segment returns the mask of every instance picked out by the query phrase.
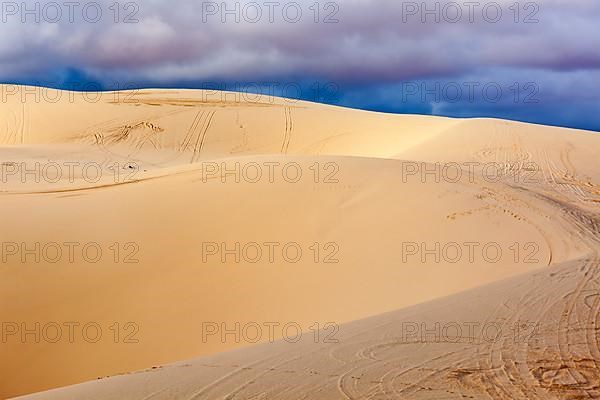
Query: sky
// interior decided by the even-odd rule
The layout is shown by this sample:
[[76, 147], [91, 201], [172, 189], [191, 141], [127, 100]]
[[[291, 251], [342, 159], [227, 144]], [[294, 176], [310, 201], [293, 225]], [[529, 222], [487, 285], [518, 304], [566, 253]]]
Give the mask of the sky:
[[220, 89], [253, 93], [258, 92], [375, 111], [467, 117], [492, 117], [600, 131], [600, 2], [596, 0], [492, 1], [407, 1], [393, 0], [201, 1], [197, 0], [87, 1], [30, 1], [0, 2], [0, 83], [39, 85], [74, 90], [108, 90], [155, 87]]

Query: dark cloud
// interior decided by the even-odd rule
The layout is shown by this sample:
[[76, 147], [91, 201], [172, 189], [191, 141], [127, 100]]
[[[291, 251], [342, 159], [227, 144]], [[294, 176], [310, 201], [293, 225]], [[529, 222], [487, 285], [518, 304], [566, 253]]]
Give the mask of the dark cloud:
[[[81, 11], [89, 2], [83, 2], [75, 9], [72, 22], [64, 7], [62, 17], [55, 24], [44, 20], [44, 3], [37, 5], [42, 22], [36, 23], [30, 13], [22, 23], [22, 2], [15, 2], [17, 11], [3, 4], [3, 22], [0, 26], [0, 80], [7, 82], [57, 79], [64, 82], [69, 76], [107, 84], [115, 82], [148, 86], [178, 86], [200, 87], [207, 82], [235, 82], [294, 81], [306, 86], [311, 82], [335, 82], [341, 90], [335, 100], [341, 104], [381, 110], [469, 115], [484, 112], [499, 116], [599, 129], [600, 123], [593, 117], [559, 106], [589, 110], [599, 103], [600, 35], [600, 3], [593, 0], [546, 0], [538, 2], [502, 0], [496, 2], [356, 0], [322, 1], [314, 8], [315, 0], [283, 1], [269, 8], [266, 1], [241, 1], [236, 12], [222, 13], [222, 9], [235, 10], [235, 1], [206, 2], [191, 0], [172, 2], [146, 0], [131, 4], [122, 1], [117, 15], [112, 0], [97, 1], [103, 13], [99, 21], [93, 22]], [[483, 82], [524, 83], [534, 81], [540, 89], [541, 105], [491, 104], [487, 102], [435, 104], [398, 103], [395, 89], [408, 82], [466, 82], [470, 79], [478, 79]], [[262, 16], [257, 23], [247, 19], [256, 17], [252, 3], [260, 5]], [[35, 9], [35, 1], [26, 1], [28, 9]], [[302, 9], [301, 18], [295, 11]]]

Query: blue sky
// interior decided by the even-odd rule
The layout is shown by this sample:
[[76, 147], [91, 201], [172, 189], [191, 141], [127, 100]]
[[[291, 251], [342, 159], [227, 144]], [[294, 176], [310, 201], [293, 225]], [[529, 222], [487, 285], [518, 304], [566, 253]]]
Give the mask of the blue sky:
[[173, 2], [150, 0], [118, 3], [113, 0], [89, 2], [2, 2], [0, 32], [0, 81], [82, 90], [151, 87], [179, 87], [236, 90], [267, 93], [377, 111], [471, 117], [495, 117], [600, 131], [600, 2], [592, 0], [496, 1], [443, 1], [409, 2], [385, 0], [203, 2], [188, 0]]

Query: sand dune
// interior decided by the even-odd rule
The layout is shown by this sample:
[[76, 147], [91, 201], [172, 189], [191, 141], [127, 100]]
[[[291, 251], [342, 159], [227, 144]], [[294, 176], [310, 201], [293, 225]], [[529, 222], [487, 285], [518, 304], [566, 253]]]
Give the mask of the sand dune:
[[590, 257], [519, 277], [398, 311], [344, 325], [336, 335], [337, 343], [316, 342], [312, 333], [296, 344], [286, 341], [258, 346], [69, 387], [25, 397], [32, 400], [145, 398], [160, 399], [203, 399], [226, 398], [261, 399], [317, 398], [332, 399], [451, 399], [455, 398], [494, 399], [559, 399], [596, 398], [600, 395], [598, 361], [598, 329], [600, 306], [598, 294], [597, 258]]
[[[102, 94], [92, 103], [73, 93], [52, 91], [54, 103], [11, 96], [0, 111], [0, 153], [3, 162], [0, 208], [4, 224], [0, 288], [2, 339], [0, 346], [0, 397], [12, 397], [119, 374], [123, 375], [33, 395], [37, 399], [346, 398], [586, 398], [600, 395], [598, 337], [600, 297], [598, 293], [600, 170], [596, 159], [600, 141], [596, 133], [485, 119], [462, 120], [372, 113], [263, 96], [238, 102], [233, 94], [196, 91], [149, 90]], [[207, 329], [237, 326], [263, 326], [261, 337], [207, 335]], [[298, 343], [278, 339], [290, 339], [280, 327], [287, 324], [304, 332]], [[458, 325], [462, 329], [459, 340], [446, 340]], [[437, 322], [448, 330], [431, 334]], [[272, 323], [278, 326], [267, 336], [264, 327]], [[63, 335], [54, 342], [56, 325]], [[315, 340], [314, 331], [326, 327]]]

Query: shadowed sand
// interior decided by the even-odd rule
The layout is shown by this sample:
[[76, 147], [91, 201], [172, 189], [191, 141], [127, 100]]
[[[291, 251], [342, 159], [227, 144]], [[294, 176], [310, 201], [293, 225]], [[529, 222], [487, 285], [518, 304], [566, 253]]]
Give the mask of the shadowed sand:
[[[0, 397], [11, 397], [113, 375], [118, 376], [30, 396], [37, 399], [204, 399], [227, 398], [259, 399], [518, 398], [592, 398], [600, 396], [599, 309], [598, 275], [600, 176], [597, 159], [600, 137], [596, 133], [485, 119], [459, 120], [444, 118], [380, 114], [264, 97], [251, 101], [235, 101], [219, 92], [147, 90], [128, 93], [105, 93], [94, 103], [64, 92], [57, 103], [25, 101], [14, 95], [0, 111], [0, 151], [4, 171], [0, 197], [3, 243], [94, 242], [106, 251], [114, 244], [133, 244], [135, 263], [123, 263], [124, 253], [115, 262], [112, 251], [96, 263], [60, 259], [55, 263], [23, 261], [19, 255], [6, 256], [0, 267], [0, 320], [33, 327], [37, 323], [94, 322], [105, 330], [98, 343], [62, 340], [52, 343], [11, 335], [0, 346]], [[297, 344], [284, 341], [254, 345], [247, 340], [224, 340], [218, 335], [203, 337], [207, 323], [234, 324], [296, 323], [305, 333]], [[267, 243], [296, 243], [305, 252], [297, 262], [263, 257], [256, 262], [202, 255], [205, 243]], [[493, 243], [504, 251], [500, 259], [405, 256], [403, 244]], [[74, 173], [51, 179], [22, 178], [21, 169], [75, 162]], [[136, 343], [115, 342], [109, 326], [134, 323]], [[315, 341], [313, 325], [340, 324], [333, 343], [324, 340], [332, 330], [323, 331]], [[89, 164], [101, 172], [97, 181], [78, 166]], [[129, 372], [162, 365], [149, 371]]]

